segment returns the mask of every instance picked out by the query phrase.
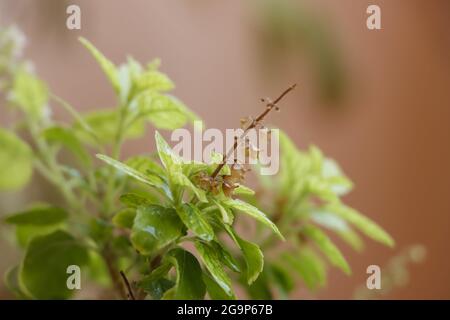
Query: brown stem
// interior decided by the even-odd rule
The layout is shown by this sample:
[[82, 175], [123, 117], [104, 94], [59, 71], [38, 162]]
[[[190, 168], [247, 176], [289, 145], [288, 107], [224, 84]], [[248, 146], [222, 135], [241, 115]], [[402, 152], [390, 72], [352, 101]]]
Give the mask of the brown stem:
[[128, 291], [128, 295], [129, 299], [134, 300], [136, 300], [132, 289], [130, 284], [124, 272], [121, 269], [120, 274], [126, 287]]
[[[229, 157], [234, 153], [238, 146], [240, 141], [245, 137], [249, 130], [255, 128], [260, 122], [264, 120], [264, 119], [276, 105], [279, 102], [291, 91], [295, 88], [297, 84], [293, 84], [283, 92], [273, 101], [267, 101], [266, 108], [256, 119], [252, 121], [252, 123], [247, 126], [241, 136], [237, 139], [235, 141], [232, 148], [228, 151], [226, 155], [224, 155], [222, 163], [219, 164], [213, 172], [211, 177], [214, 179], [225, 165]], [[264, 99], [261, 101], [265, 101]]]
[[126, 293], [123, 286], [120, 278], [120, 274], [116, 267], [115, 262], [115, 258], [112, 253], [108, 246], [103, 251], [103, 256], [105, 260], [108, 270], [111, 279], [116, 293], [119, 295], [121, 299], [126, 299], [127, 297]]

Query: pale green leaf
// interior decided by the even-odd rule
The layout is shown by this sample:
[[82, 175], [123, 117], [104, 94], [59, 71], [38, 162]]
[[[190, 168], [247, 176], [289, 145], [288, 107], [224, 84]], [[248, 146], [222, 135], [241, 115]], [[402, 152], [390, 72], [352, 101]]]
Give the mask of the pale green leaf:
[[308, 238], [314, 241], [330, 262], [333, 265], [339, 268], [347, 274], [351, 274], [351, 270], [346, 260], [338, 248], [334, 244], [328, 236], [318, 228], [308, 225], [302, 228], [301, 232]]
[[234, 294], [231, 285], [231, 280], [223, 269], [223, 265], [221, 257], [210, 245], [201, 241], [196, 241], [195, 246], [203, 262], [213, 278], [219, 286], [223, 289], [225, 293], [231, 297], [235, 295]]
[[33, 156], [31, 148], [16, 135], [1, 128], [0, 129], [0, 174], [0, 190], [4, 191], [13, 190], [18, 190], [27, 184], [31, 177], [32, 173], [32, 161]]
[[368, 218], [364, 216], [357, 211], [342, 204], [338, 203], [328, 205], [328, 210], [335, 213], [342, 218], [352, 224], [361, 231], [369, 237], [377, 241], [390, 247], [394, 247], [395, 243], [393, 238], [377, 224]]
[[275, 224], [262, 212], [257, 208], [241, 200], [237, 199], [226, 198], [222, 200], [222, 204], [229, 207], [246, 213], [262, 223], [269, 227], [283, 240], [285, 240], [283, 236], [280, 232]]
[[116, 66], [109, 60], [91, 43], [87, 39], [80, 37], [79, 40], [88, 50], [93, 56], [96, 60], [112, 85], [117, 94], [120, 92], [120, 85], [118, 72]]

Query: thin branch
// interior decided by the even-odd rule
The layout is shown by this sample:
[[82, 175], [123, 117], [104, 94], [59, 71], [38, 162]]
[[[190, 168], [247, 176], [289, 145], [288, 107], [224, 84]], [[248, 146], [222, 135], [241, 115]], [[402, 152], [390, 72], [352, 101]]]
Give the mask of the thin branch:
[[130, 284], [125, 274], [122, 270], [120, 270], [120, 274], [126, 286], [128, 293], [129, 298], [132, 300], [136, 300]]
[[278, 107], [275, 105], [282, 100], [285, 96], [297, 86], [297, 84], [293, 84], [283, 92], [273, 101], [267, 101], [264, 99], [262, 99], [263, 102], [267, 102], [265, 110], [255, 119], [247, 126], [242, 134], [239, 139], [235, 139], [235, 141], [232, 147], [223, 158], [223, 161], [217, 167], [212, 174], [211, 178], [215, 179], [220, 171], [225, 165], [230, 156], [234, 153], [238, 146], [240, 141], [247, 135], [248, 131], [254, 128], [263, 121], [265, 117], [269, 114], [274, 107]]

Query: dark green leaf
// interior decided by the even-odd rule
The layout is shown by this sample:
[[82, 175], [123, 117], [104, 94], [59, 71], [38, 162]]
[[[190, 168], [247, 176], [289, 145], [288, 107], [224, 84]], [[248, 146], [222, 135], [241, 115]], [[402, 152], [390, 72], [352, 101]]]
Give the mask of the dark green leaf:
[[10, 224], [21, 225], [37, 225], [41, 226], [58, 224], [66, 220], [69, 214], [63, 209], [58, 207], [44, 206], [38, 206], [25, 211], [10, 215], [5, 218], [5, 222]]
[[67, 279], [69, 275], [66, 273], [68, 265], [76, 265], [80, 267], [86, 264], [89, 259], [87, 251], [78, 241], [69, 234], [63, 231], [57, 231], [51, 234], [34, 238], [29, 245], [23, 261], [20, 273], [20, 278], [29, 293], [34, 297], [38, 299], [65, 299], [70, 297], [74, 291], [67, 289]]
[[174, 265], [177, 272], [176, 283], [175, 287], [168, 291], [173, 291], [163, 297], [167, 298], [169, 296], [174, 299], [198, 300], [203, 299], [206, 292], [205, 284], [202, 279], [202, 270], [199, 263], [195, 257], [187, 251], [180, 248], [176, 248], [171, 250], [167, 255], [168, 261]]
[[136, 209], [132, 209], [128, 208], [120, 211], [113, 217], [112, 222], [118, 227], [122, 228], [131, 229], [133, 225], [134, 219], [136, 215]]

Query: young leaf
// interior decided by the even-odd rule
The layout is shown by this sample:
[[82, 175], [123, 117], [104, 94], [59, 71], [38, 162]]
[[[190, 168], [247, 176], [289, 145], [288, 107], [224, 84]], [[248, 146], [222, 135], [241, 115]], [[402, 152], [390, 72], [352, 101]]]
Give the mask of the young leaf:
[[88, 50], [93, 56], [97, 61], [111, 83], [116, 93], [120, 93], [120, 85], [119, 81], [118, 72], [115, 65], [102, 54], [98, 49], [94, 47], [94, 45], [84, 38], [80, 37], [79, 40]]
[[232, 229], [232, 228], [227, 226], [226, 229], [231, 238], [233, 239], [242, 252], [246, 263], [246, 279], [248, 284], [251, 285], [258, 277], [263, 270], [264, 264], [264, 257], [262, 252], [259, 247], [255, 244], [245, 240], [239, 237]]
[[183, 204], [176, 208], [176, 210], [179, 216], [188, 229], [192, 230], [192, 232], [200, 238], [206, 241], [211, 241], [214, 237], [214, 231], [207, 221], [204, 217], [201, 211], [195, 206], [191, 204]]
[[135, 73], [133, 80], [137, 92], [147, 91], [156, 92], [168, 91], [173, 89], [174, 85], [172, 81], [164, 74], [158, 71], [154, 70], [149, 70], [139, 74]]
[[307, 237], [311, 239], [316, 243], [319, 248], [325, 255], [327, 257], [331, 264], [339, 268], [347, 274], [350, 274], [351, 272], [350, 268], [346, 260], [340, 251], [333, 243], [326, 234], [319, 229], [311, 225], [307, 225], [302, 228], [302, 233]]
[[138, 180], [139, 181], [151, 186], [160, 187], [161, 182], [160, 177], [148, 174], [144, 174], [132, 168], [121, 162], [111, 158], [105, 155], [97, 154], [97, 158], [102, 160], [108, 164]]
[[181, 167], [182, 162], [183, 162], [181, 158], [176, 154], [173, 151], [168, 144], [164, 139], [159, 133], [158, 131], [155, 131], [155, 139], [158, 152], [161, 162], [166, 169], [170, 171], [171, 170], [175, 167]]
[[58, 224], [66, 220], [69, 214], [63, 209], [58, 207], [46, 206], [38, 206], [28, 210], [11, 215], [10, 215], [5, 218], [5, 222], [10, 224], [21, 225], [37, 225], [41, 226]]
[[6, 191], [9, 190], [18, 190], [27, 184], [32, 174], [32, 151], [30, 147], [18, 137], [12, 133], [0, 128], [0, 166], [1, 170], [0, 177], [0, 190]]
[[346, 220], [352, 224], [369, 237], [376, 241], [391, 247], [395, 246], [395, 242], [392, 237], [377, 224], [368, 218], [362, 215], [357, 211], [342, 204], [338, 203], [328, 205], [328, 210], [335, 213], [342, 218]]
[[243, 201], [236, 199], [227, 198], [222, 200], [222, 204], [223, 204], [229, 207], [246, 213], [253, 217], [267, 226], [269, 226], [283, 241], [284, 239], [283, 235], [280, 232], [275, 224], [267, 218], [265, 214], [255, 207]]
[[200, 241], [196, 241], [195, 246], [203, 262], [210, 273], [216, 282], [224, 291], [230, 297], [234, 296], [234, 294], [231, 285], [231, 280], [225, 272], [222, 265], [221, 257], [211, 246], [206, 243]]
[[79, 242], [69, 234], [63, 231], [57, 231], [51, 234], [35, 238], [30, 242], [23, 261], [20, 272], [20, 278], [27, 290], [34, 298], [41, 299], [65, 299], [70, 297], [75, 292], [67, 288], [67, 281], [68, 275], [66, 272], [68, 266], [73, 265], [82, 266], [88, 263], [89, 258], [86, 248], [82, 246]]
[[238, 187], [234, 189], [233, 193], [237, 195], [254, 195], [255, 193], [255, 191], [243, 185], [239, 185]]
[[179, 238], [182, 234], [183, 225], [175, 210], [173, 209], [155, 205], [153, 205], [146, 207], [138, 207], [130, 238], [133, 245], [142, 255], [149, 255], [162, 248]]
[[[171, 297], [175, 299], [198, 300], [203, 298], [206, 292], [205, 284], [202, 279], [202, 270], [199, 263], [195, 257], [189, 252], [180, 248], [170, 250], [167, 256], [167, 260], [174, 265], [177, 272], [176, 283], [175, 287], [169, 291], [173, 290]], [[167, 292], [165, 296], [167, 297]]]

